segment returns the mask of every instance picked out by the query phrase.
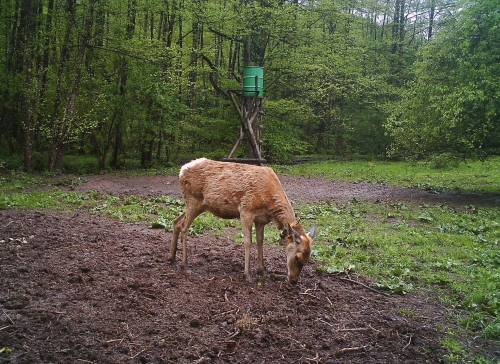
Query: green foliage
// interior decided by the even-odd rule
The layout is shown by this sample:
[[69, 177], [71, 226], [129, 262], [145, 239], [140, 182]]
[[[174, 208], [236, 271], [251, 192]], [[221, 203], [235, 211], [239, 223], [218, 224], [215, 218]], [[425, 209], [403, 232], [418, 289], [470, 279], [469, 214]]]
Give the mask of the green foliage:
[[281, 100], [277, 101], [269, 101], [266, 106], [267, 111], [264, 138], [264, 149], [266, 158], [271, 161], [280, 162], [287, 162], [297, 155], [305, 154], [311, 145], [305, 140], [309, 139], [304, 135], [304, 130], [311, 121], [310, 118], [311, 112], [307, 107], [292, 100]]
[[[322, 0], [298, 5], [294, 2], [229, 0], [222, 2], [183, 1], [175, 6], [162, 0], [126, 2], [71, 1], [42, 3], [41, 10], [33, 3], [4, 2], [0, 6], [0, 15], [7, 20], [0, 25], [0, 33], [5, 41], [0, 43], [0, 116], [5, 128], [0, 136], [0, 154], [17, 156], [2, 161], [3, 168], [18, 168], [24, 151], [26, 169], [65, 169], [76, 173], [155, 166], [206, 155], [217, 159], [227, 154], [238, 135], [239, 119], [224, 90], [241, 88], [240, 77], [243, 67], [250, 64], [264, 65], [266, 72], [266, 114], [263, 119], [263, 137], [266, 159], [287, 163], [296, 154], [310, 153], [354, 157], [358, 156], [383, 157], [391, 137], [394, 156], [425, 156], [435, 145], [448, 143], [449, 148], [438, 148], [438, 152], [467, 153], [483, 139], [485, 154], [494, 153], [497, 136], [491, 129], [496, 116], [494, 69], [491, 60], [495, 55], [495, 18], [488, 3], [468, 8], [455, 20], [455, 1], [407, 2], [381, 0], [360, 2]], [[422, 31], [433, 26], [435, 30], [444, 25], [437, 38], [429, 41]], [[65, 164], [65, 156], [91, 156], [96, 161], [73, 160]], [[412, 67], [419, 49], [428, 42], [416, 67]], [[402, 24], [397, 15], [401, 11], [419, 16], [407, 16]], [[433, 82], [434, 69], [440, 70], [438, 82]], [[431, 149], [421, 146], [422, 140], [434, 145]], [[244, 145], [237, 156], [249, 155]], [[437, 16], [430, 20], [430, 6]]]
[[481, 0], [468, 4], [455, 19], [451, 19], [444, 30], [420, 52], [420, 57], [415, 66], [415, 78], [403, 92], [401, 101], [393, 104], [390, 117], [385, 125], [393, 141], [390, 154], [394, 156], [405, 156], [420, 157], [436, 153], [449, 153], [467, 155], [481, 155], [498, 152], [500, 129], [499, 115], [500, 111], [499, 85], [500, 65], [498, 61], [500, 54], [500, 33], [497, 28], [500, 21], [497, 2], [492, 0]]

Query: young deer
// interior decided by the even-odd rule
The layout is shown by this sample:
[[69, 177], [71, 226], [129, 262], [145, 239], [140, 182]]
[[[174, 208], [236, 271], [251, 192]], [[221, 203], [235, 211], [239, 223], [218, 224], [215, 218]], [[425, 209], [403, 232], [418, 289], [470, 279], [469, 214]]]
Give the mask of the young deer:
[[315, 232], [315, 227], [307, 234], [297, 221], [293, 208], [277, 176], [271, 168], [233, 163], [212, 161], [201, 157], [182, 166], [179, 177], [186, 204], [186, 209], [174, 222], [174, 229], [171, 245], [170, 262], [174, 264], [177, 250], [177, 242], [180, 234], [182, 245], [182, 268], [187, 269], [187, 234], [190, 226], [195, 218], [203, 212], [208, 211], [219, 217], [228, 219], [239, 218], [243, 226], [245, 253], [245, 266], [244, 271], [247, 281], [252, 281], [249, 270], [253, 223], [256, 229], [258, 257], [258, 272], [265, 271], [263, 254], [264, 226], [270, 222], [275, 222], [282, 231], [282, 238], [286, 245], [288, 272], [288, 281], [293, 284], [298, 281], [303, 265], [308, 261]]

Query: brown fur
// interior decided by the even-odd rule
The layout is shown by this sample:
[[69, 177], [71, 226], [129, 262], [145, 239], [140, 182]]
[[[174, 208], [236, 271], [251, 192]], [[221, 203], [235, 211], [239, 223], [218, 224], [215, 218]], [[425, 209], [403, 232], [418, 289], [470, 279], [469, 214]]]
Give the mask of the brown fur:
[[295, 283], [298, 279], [302, 265], [309, 259], [312, 239], [297, 221], [291, 204], [277, 176], [271, 168], [233, 163], [221, 162], [209, 160], [196, 160], [186, 165], [181, 169], [180, 184], [186, 203], [186, 211], [176, 219], [171, 246], [171, 262], [175, 261], [178, 237], [181, 235], [183, 253], [182, 258], [183, 267], [187, 268], [187, 232], [192, 222], [199, 214], [208, 211], [221, 218], [239, 218], [242, 222], [245, 241], [245, 273], [247, 280], [251, 280], [249, 272], [249, 267], [252, 227], [255, 223], [257, 241], [259, 270], [264, 271], [263, 250], [264, 226], [270, 222], [275, 222], [279, 229], [285, 229], [284, 240], [287, 246], [288, 276], [290, 281]]

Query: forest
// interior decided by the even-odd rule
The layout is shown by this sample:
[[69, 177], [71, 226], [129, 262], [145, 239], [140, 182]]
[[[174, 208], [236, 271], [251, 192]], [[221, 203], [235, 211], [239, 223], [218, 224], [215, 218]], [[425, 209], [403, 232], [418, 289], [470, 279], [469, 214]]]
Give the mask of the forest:
[[[288, 162], [299, 156], [323, 156], [342, 159], [386, 159], [409, 160], [440, 158], [444, 161], [467, 158], [482, 158], [498, 154], [500, 145], [499, 101], [500, 43], [498, 2], [494, 0], [461, 1], [455, 0], [154, 0], [6, 0], [0, 2], [0, 126], [0, 162], [7, 169], [24, 167], [27, 171], [65, 169], [67, 159], [90, 165], [91, 171], [173, 164], [199, 156], [218, 158], [225, 157], [239, 134], [238, 114], [230, 102], [227, 90], [241, 89], [241, 68], [250, 65], [263, 66], [265, 70], [266, 96], [264, 102], [262, 145], [264, 158], [272, 162]], [[249, 154], [246, 146], [237, 152], [240, 157]]]

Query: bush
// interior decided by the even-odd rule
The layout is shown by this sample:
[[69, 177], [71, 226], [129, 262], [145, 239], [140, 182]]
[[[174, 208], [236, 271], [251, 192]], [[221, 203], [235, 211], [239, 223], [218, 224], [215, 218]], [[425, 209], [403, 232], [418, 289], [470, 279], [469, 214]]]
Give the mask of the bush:
[[431, 157], [428, 162], [430, 167], [436, 169], [443, 169], [454, 168], [458, 167], [460, 161], [457, 157], [450, 153], [442, 153]]
[[71, 155], [66, 155], [64, 158], [63, 169], [67, 172], [77, 174], [90, 174], [98, 172], [98, 165], [97, 158], [93, 156]]
[[14, 155], [12, 156], [0, 156], [0, 170], [12, 170], [21, 169], [23, 165], [23, 163], [22, 159], [20, 155]]

